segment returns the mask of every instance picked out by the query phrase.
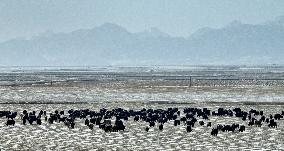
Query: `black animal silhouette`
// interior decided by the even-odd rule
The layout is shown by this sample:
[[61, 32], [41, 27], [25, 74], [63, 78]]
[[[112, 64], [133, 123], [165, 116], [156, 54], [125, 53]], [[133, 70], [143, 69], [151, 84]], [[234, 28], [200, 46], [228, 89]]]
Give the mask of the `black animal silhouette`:
[[280, 114], [275, 114], [274, 117], [275, 120], [279, 120], [284, 117]]
[[154, 127], [155, 126], [155, 122], [154, 121], [150, 121], [149, 124], [150, 127]]
[[145, 129], [147, 133], [149, 131], [149, 127], [147, 127]]
[[[127, 110], [120, 108], [110, 110], [102, 108], [98, 111], [94, 111], [87, 109], [80, 109], [76, 110], [72, 109], [67, 111], [66, 114], [62, 111], [57, 111], [51, 112], [49, 116], [46, 115], [46, 111], [40, 110], [37, 115], [36, 111], [28, 112], [25, 109], [21, 114], [20, 120], [21, 119], [24, 125], [28, 122], [31, 124], [35, 123], [39, 125], [43, 124], [41, 120], [43, 116], [46, 121], [50, 124], [61, 124], [62, 121], [68, 128], [75, 128], [75, 119], [79, 118], [84, 120], [85, 124], [89, 129], [93, 130], [95, 125], [97, 125], [106, 132], [113, 132], [124, 131], [126, 127], [123, 123], [132, 118], [136, 122], [145, 122], [149, 124], [145, 129], [148, 133], [150, 127], [154, 127], [157, 123], [160, 131], [162, 131], [165, 123], [169, 122], [173, 122], [176, 127], [180, 125], [186, 126], [186, 131], [191, 132], [195, 126], [204, 126], [211, 127], [212, 125], [209, 118], [212, 116], [225, 116], [230, 117], [234, 116], [239, 118], [244, 121], [249, 120], [248, 123], [249, 126], [266, 126], [267, 124], [263, 124], [264, 122], [268, 123], [269, 128], [277, 128], [277, 124], [279, 124], [275, 121], [283, 119], [284, 111], [280, 114], [272, 114], [268, 116], [263, 113], [263, 111], [259, 111], [251, 108], [248, 112], [244, 111], [239, 108], [230, 109], [218, 108], [217, 111], [211, 111], [206, 108], [191, 108], [184, 108], [183, 113], [176, 108], [158, 109], [145, 109], [145, 108], [136, 111], [132, 110]], [[223, 125], [219, 124], [211, 130], [211, 135], [216, 136], [221, 132], [236, 132], [234, 131], [245, 132], [245, 126], [235, 123], [233, 124], [229, 124]], [[6, 125], [13, 125], [14, 119], [17, 115], [17, 112], [7, 111], [0, 111], [0, 117], [6, 117], [7, 121]], [[200, 124], [195, 125], [196, 122]], [[115, 121], [111, 120], [115, 119]]]
[[139, 121], [139, 116], [135, 116], [134, 119], [134, 121]]
[[207, 127], [211, 127], [211, 122], [208, 122], [207, 125]]
[[188, 131], [186, 132], [191, 132], [192, 130], [191, 126], [188, 125], [186, 130]]
[[93, 124], [90, 124], [88, 125], [89, 129], [93, 130], [94, 126]]
[[174, 126], [180, 125], [180, 120], [175, 120], [174, 122]]
[[38, 125], [41, 125], [42, 123], [40, 118], [36, 118], [38, 119], [36, 121]]
[[244, 132], [245, 130], [245, 126], [243, 125], [241, 125], [239, 129], [239, 132]]
[[216, 136], [218, 135], [218, 128], [213, 128], [211, 132], [211, 135]]
[[114, 125], [117, 131], [122, 131], [120, 130], [124, 131], [125, 129], [125, 127], [122, 121], [123, 120], [116, 120], [115, 123], [115, 125]]
[[162, 131], [163, 129], [163, 124], [160, 124], [159, 126], [159, 130]]
[[15, 120], [13, 119], [8, 119], [6, 123], [7, 126], [12, 125], [14, 126], [15, 124]]
[[85, 119], [85, 125], [88, 126], [89, 126], [90, 122], [89, 119]]
[[262, 124], [261, 120], [257, 120], [256, 119], [255, 124], [257, 127], [261, 127], [262, 125]]
[[270, 124], [269, 122], [268, 127], [275, 128], [277, 128], [277, 123], [272, 119], [271, 121], [270, 119]]

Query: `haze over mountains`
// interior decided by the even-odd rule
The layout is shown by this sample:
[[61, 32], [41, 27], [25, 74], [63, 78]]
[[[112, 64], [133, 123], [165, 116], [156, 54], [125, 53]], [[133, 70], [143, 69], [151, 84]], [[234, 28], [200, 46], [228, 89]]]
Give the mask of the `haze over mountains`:
[[22, 39], [15, 39], [0, 43], [0, 65], [39, 66], [72, 66], [101, 65], [124, 65], [128, 66], [141, 65], [200, 65], [204, 64], [209, 65], [225, 65], [240, 64], [244, 65], [267, 64], [284, 64], [284, 15], [276, 20], [256, 25], [244, 24], [235, 20], [221, 29], [203, 28], [197, 31], [189, 37], [174, 37], [160, 31], [156, 28], [149, 29], [148, 31], [137, 33], [131, 33], [124, 28], [115, 24], [107, 23], [92, 29], [87, 29], [77, 30], [70, 33], [46, 33], [28, 40]]

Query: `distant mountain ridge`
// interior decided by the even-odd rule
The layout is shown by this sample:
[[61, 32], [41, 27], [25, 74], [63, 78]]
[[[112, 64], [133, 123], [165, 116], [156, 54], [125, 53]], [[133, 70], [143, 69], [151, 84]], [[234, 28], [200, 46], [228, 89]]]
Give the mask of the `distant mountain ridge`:
[[188, 38], [178, 37], [173, 37], [163, 32], [156, 28], [152, 28], [148, 31], [137, 33], [131, 33], [124, 28], [115, 24], [107, 23], [92, 29], [86, 29], [78, 30], [68, 33], [56, 33], [48, 32], [28, 40], [18, 39], [6, 41], [0, 44], [0, 65], [20, 65], [31, 66], [36, 65], [49, 66], [80, 65], [78, 66], [93, 65], [185, 65], [220, 64], [224, 65], [239, 64], [284, 64], [284, 17], [279, 17], [277, 20], [257, 25], [244, 24], [238, 21], [234, 21], [221, 29], [203, 28], [197, 31]]

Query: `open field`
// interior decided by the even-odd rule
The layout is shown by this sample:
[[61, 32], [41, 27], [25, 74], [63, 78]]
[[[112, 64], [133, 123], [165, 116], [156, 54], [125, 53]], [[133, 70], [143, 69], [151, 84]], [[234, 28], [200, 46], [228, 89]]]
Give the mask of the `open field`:
[[79, 84], [68, 86], [63, 85], [43, 86], [4, 86], [0, 87], [0, 103], [9, 103], [30, 102], [28, 103], [39, 102], [45, 103], [52, 102], [89, 102], [87, 103], [96, 102], [131, 101], [145, 102], [154, 101], [183, 102], [192, 102], [196, 103], [201, 102], [284, 102], [284, 87], [273, 87], [251, 86], [220, 87], [197, 87], [159, 86], [153, 85], [145, 87], [139, 85], [135, 85], [135, 83], [117, 82], [110, 82], [108, 83], [99, 85], [97, 84]]
[[[278, 128], [268, 128], [266, 123], [261, 127], [247, 126], [247, 121], [243, 121], [239, 118], [233, 117], [209, 117], [213, 127], [219, 124], [228, 124], [237, 123], [246, 125], [246, 132], [222, 132], [217, 136], [210, 136], [211, 128], [197, 124], [190, 133], [186, 133], [186, 126], [182, 124], [176, 127], [173, 125], [173, 121], [164, 124], [164, 131], [159, 131], [157, 127], [151, 128], [148, 133], [144, 129], [148, 124], [145, 122], [134, 122], [132, 118], [125, 122], [126, 131], [107, 133], [95, 126], [94, 130], [90, 130], [84, 124], [84, 120], [77, 119], [75, 129], [69, 129], [62, 123], [56, 123], [51, 125], [45, 122], [41, 125], [22, 125], [21, 120], [17, 118], [15, 127], [6, 127], [4, 119], [0, 119], [1, 137], [0, 142], [2, 150], [91, 150], [181, 150], [220, 150], [224, 149], [239, 150], [283, 150], [284, 133], [283, 129], [284, 119], [280, 120]], [[207, 107], [208, 109], [215, 110], [220, 107], [228, 108], [240, 107], [244, 110], [250, 110], [251, 108], [264, 111], [265, 115], [279, 113], [284, 107], [283, 105], [253, 105], [209, 103], [193, 104], [178, 104], [138, 103], [132, 102], [122, 103], [116, 103], [85, 104], [2, 104], [0, 110], [4, 110], [21, 111], [25, 109], [30, 110], [45, 110], [49, 112], [54, 112], [55, 110], [84, 109], [98, 110], [103, 107], [110, 109], [120, 107], [137, 110], [143, 108], [150, 108], [157, 109], [157, 108], [178, 107], [180, 111], [185, 107]]]
[[[251, 109], [263, 110], [265, 115], [280, 113], [284, 110], [284, 67], [278, 67], [193, 67], [173, 69], [169, 68], [116, 68], [60, 69], [22, 69], [18, 67], [12, 68], [0, 68], [0, 110], [8, 110], [22, 112], [23, 110], [34, 111], [46, 110], [47, 114], [56, 110], [85, 109], [98, 110], [103, 107], [108, 109], [119, 108], [139, 110], [143, 108], [159, 108], [178, 107], [180, 111], [187, 107], [207, 108], [213, 110], [223, 107], [227, 109], [237, 107], [247, 111]], [[248, 122], [235, 117], [210, 117], [211, 125], [239, 123], [246, 126], [246, 132], [225, 133], [221, 132], [218, 136], [211, 136], [210, 132], [212, 128], [198, 125], [191, 132], [187, 134], [185, 125], [175, 127], [172, 121], [164, 124], [164, 130], [159, 132], [158, 128], [151, 128], [149, 132], [145, 132], [146, 122], [134, 122], [132, 118], [125, 122], [126, 131], [107, 133], [97, 127], [90, 131], [82, 120], [77, 119], [75, 129], [69, 129], [61, 123], [56, 123], [51, 125], [44, 121], [42, 125], [23, 125], [18, 115], [15, 126], [5, 126], [6, 119], [0, 117], [0, 150], [7, 150], [206, 150], [284, 150], [284, 120], [278, 120], [278, 128], [268, 128], [266, 122], [262, 127], [248, 126]]]
[[88, 67], [83, 68], [77, 67], [0, 67], [0, 103], [25, 102], [84, 102], [129, 101], [140, 101], [144, 102], [153, 101], [190, 102], [284, 102], [284, 66], [255, 66], [250, 67], [244, 66], [195, 66], [171, 67], [163, 66], [161, 67]]

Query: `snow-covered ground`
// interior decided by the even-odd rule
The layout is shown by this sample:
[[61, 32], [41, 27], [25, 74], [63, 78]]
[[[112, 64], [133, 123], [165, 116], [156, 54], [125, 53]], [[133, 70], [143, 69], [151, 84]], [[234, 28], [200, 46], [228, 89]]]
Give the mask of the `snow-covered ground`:
[[[136, 68], [124, 67], [116, 68], [112, 67], [102, 68], [91, 67], [82, 69], [81, 67], [67, 68], [41, 67], [24, 69], [20, 67], [6, 68], [0, 68], [0, 110], [9, 110], [21, 112], [25, 109], [31, 111], [45, 110], [49, 112], [56, 110], [81, 109], [87, 108], [97, 110], [102, 107], [109, 109], [119, 107], [127, 109], [156, 108], [178, 107], [181, 109], [185, 107], [206, 107], [212, 109], [223, 107], [227, 108], [240, 107], [246, 110], [251, 108], [263, 110], [266, 115], [278, 113], [284, 109], [284, 68], [266, 67], [224, 67], [172, 67], [154, 68], [144, 67]], [[210, 135], [211, 128], [199, 126], [193, 128], [193, 132], [187, 134], [185, 126], [174, 127], [173, 122], [166, 123], [162, 132], [158, 131], [157, 127], [146, 133], [144, 129], [147, 124], [143, 122], [136, 123], [131, 118], [126, 124], [126, 132], [106, 133], [97, 127], [92, 131], [87, 128], [82, 121], [77, 120], [75, 129], [68, 129], [61, 123], [50, 125], [44, 122], [42, 126], [32, 125], [23, 126], [18, 116], [15, 127], [8, 127], [4, 124], [6, 119], [0, 118], [0, 150], [7, 150], [231, 150], [284, 150], [283, 142], [284, 136], [284, 121], [280, 119], [278, 128], [268, 128], [266, 124], [262, 127], [248, 127], [244, 133], [222, 133], [216, 137]], [[244, 121], [237, 118], [213, 117], [210, 120], [214, 126], [218, 123], [225, 124], [230, 124], [234, 122], [247, 125]], [[63, 104], [67, 102], [80, 102], [83, 104]], [[175, 102], [175, 104], [156, 103], [165, 102]], [[254, 105], [245, 105], [244, 102], [249, 102]], [[269, 104], [257, 102], [271, 102]]]
[[[107, 133], [95, 126], [94, 130], [90, 130], [84, 125], [84, 121], [79, 119], [76, 122], [75, 129], [69, 129], [62, 123], [56, 123], [51, 125], [45, 122], [41, 126], [35, 125], [22, 125], [20, 119], [17, 119], [15, 127], [7, 127], [3, 118], [0, 119], [0, 131], [1, 135], [0, 142], [0, 148], [3, 150], [231, 150], [283, 150], [284, 133], [283, 128], [284, 121], [280, 119], [278, 128], [268, 128], [266, 123], [261, 127], [248, 127], [247, 123], [238, 118], [220, 117], [210, 117], [213, 127], [217, 124], [228, 124], [237, 123], [246, 125], [246, 131], [241, 133], [239, 132], [232, 133], [224, 132], [219, 133], [217, 137], [210, 135], [211, 128], [197, 124], [191, 133], [187, 133], [185, 125], [175, 127], [172, 121], [164, 124], [164, 131], [159, 131], [157, 127], [151, 128], [149, 132], [144, 130], [147, 125], [145, 122], [134, 122], [133, 117], [124, 122], [126, 126], [126, 131]], [[0, 110], [6, 110], [21, 111], [25, 109], [38, 111], [42, 109], [51, 112], [58, 110], [67, 110], [72, 108], [77, 109], [87, 109], [98, 110], [103, 107], [110, 109], [120, 107], [127, 109], [155, 108], [177, 107], [181, 110], [185, 107], [206, 107], [212, 110], [222, 107], [228, 108], [239, 107], [245, 110], [254, 109], [263, 110], [266, 115], [274, 113], [280, 113], [284, 106], [278, 105], [254, 105], [222, 104], [213, 104], [209, 103], [195, 104], [149, 104], [133, 102], [134, 103], [122, 103], [76, 104], [27, 104], [15, 105], [5, 104], [1, 105]]]
[[118, 82], [110, 86], [88, 85], [66, 86], [23, 86], [9, 87], [5, 86], [0, 87], [0, 102], [71, 102], [95, 102], [118, 101], [141, 101], [143, 102], [154, 101], [200, 102], [284, 102], [284, 87], [213, 87], [164, 87], [160, 86], [140, 87], [124, 87], [125, 83]]
[[284, 67], [280, 66], [258, 66], [254, 67], [240, 66], [162, 66], [160, 67], [64, 67], [0, 67], [0, 102], [73, 102], [124, 101], [167, 101], [198, 102], [202, 101], [217, 102], [244, 102], [251, 101], [256, 102], [260, 101], [269, 102], [284, 102]]

